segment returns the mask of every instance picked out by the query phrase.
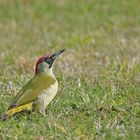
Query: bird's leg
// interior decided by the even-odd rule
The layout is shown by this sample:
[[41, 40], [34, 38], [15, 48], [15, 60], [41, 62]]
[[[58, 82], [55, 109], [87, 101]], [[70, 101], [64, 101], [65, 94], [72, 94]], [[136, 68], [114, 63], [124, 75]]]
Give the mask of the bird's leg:
[[38, 112], [44, 116], [45, 116], [45, 110], [46, 108], [44, 104], [44, 101], [40, 102], [42, 103], [38, 103]]
[[39, 114], [40, 112], [43, 116], [47, 115], [45, 114], [45, 110], [46, 109], [42, 108], [39, 110]]

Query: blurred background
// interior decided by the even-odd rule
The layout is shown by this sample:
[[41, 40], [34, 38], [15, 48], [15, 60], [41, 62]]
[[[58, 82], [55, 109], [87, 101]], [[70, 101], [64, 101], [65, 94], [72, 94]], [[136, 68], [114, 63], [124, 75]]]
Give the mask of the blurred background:
[[60, 49], [66, 48], [65, 56], [61, 59], [64, 59], [59, 62], [57, 67], [61, 67], [59, 63], [61, 63], [63, 68], [60, 70], [65, 70], [66, 74], [74, 75], [85, 74], [97, 75], [99, 71], [96, 71], [97, 67], [101, 67], [108, 66], [115, 61], [127, 61], [131, 66], [131, 64], [139, 61], [139, 57], [140, 47], [139, 48], [140, 40], [140, 31], [139, 27], [140, 23], [140, 18], [139, 16], [140, 10], [137, 5], [140, 3], [136, 0], [132, 1], [123, 1], [119, 0], [115, 1], [110, 0], [106, 1], [86, 0], [88, 1], [80, 0], [76, 1], [72, 0], [54, 0], [50, 1], [42, 0], [38, 1], [38, 0], [19, 0], [0, 0], [0, 51], [1, 49], [0, 57], [3, 67], [11, 66], [17, 64], [16, 69], [24, 69], [26, 73], [33, 65], [35, 59], [43, 54], [49, 54], [56, 51]]
[[[114, 114], [119, 118], [127, 118], [132, 113], [128, 112], [132, 109], [126, 107], [132, 104], [136, 107], [133, 115], [136, 117], [138, 112], [138, 98], [140, 89], [138, 85], [140, 80], [140, 15], [139, 0], [59, 0], [0, 0], [0, 71], [0, 86], [1, 113], [5, 110], [11, 100], [16, 93], [34, 74], [34, 66], [37, 58], [45, 54], [50, 54], [65, 48], [66, 50], [63, 56], [58, 60], [54, 67], [57, 77], [60, 82], [60, 91], [68, 93], [69, 91], [77, 93], [75, 96], [81, 96], [83, 99], [73, 101], [71, 94], [65, 97], [69, 100], [67, 105], [71, 108], [71, 101], [77, 109], [76, 103], [78, 102], [88, 103], [93, 95], [93, 100], [91, 100], [91, 108], [96, 105], [96, 109], [110, 110], [112, 106], [119, 107], [126, 112], [126, 116], [118, 113]], [[70, 127], [75, 130], [78, 126], [78, 132], [74, 133], [77, 138], [81, 133], [85, 134], [84, 139], [92, 138], [100, 133], [103, 136], [102, 132], [106, 127], [101, 128], [90, 126], [94, 121], [96, 127], [97, 123], [93, 118], [98, 118], [99, 116], [91, 115], [91, 119], [89, 115], [84, 125], [89, 123], [89, 127], [82, 127], [81, 121], [81, 126], [77, 125], [73, 127], [68, 124], [68, 128], [63, 127], [68, 131]], [[138, 121], [134, 119], [132, 123], [128, 118], [129, 125], [133, 127], [133, 132], [138, 132], [136, 125]], [[103, 121], [104, 126], [108, 126], [114, 123], [116, 119], [110, 117], [110, 120]], [[131, 132], [131, 127], [123, 129], [129, 133], [123, 135], [128, 136]], [[122, 132], [121, 128], [112, 136], [119, 136], [118, 132]], [[82, 92], [78, 92], [78, 87], [82, 88]], [[64, 102], [64, 96], [61, 94], [62, 101], [59, 102]], [[82, 109], [87, 107], [78, 104]], [[108, 114], [104, 112], [107, 120]], [[66, 103], [63, 107], [67, 110]], [[42, 136], [47, 134], [40, 132]], [[133, 94], [130, 94], [126, 96], [126, 92]], [[101, 108], [105, 105], [107, 109]], [[32, 130], [31, 129], [31, 133], [37, 133]], [[54, 114], [58, 114], [52, 109]], [[71, 118], [66, 119], [71, 122]], [[66, 123], [62, 120], [61, 124]], [[8, 134], [12, 137], [15, 137], [11, 134]], [[55, 133], [51, 132], [52, 136]], [[126, 101], [131, 100], [130, 103]], [[9, 133], [13, 131], [10, 129]], [[124, 105], [127, 109], [124, 109]], [[117, 129], [117, 126], [113, 129]], [[99, 132], [98, 129], [102, 129]], [[3, 133], [0, 133], [3, 137]], [[59, 103], [57, 102], [54, 105]]]

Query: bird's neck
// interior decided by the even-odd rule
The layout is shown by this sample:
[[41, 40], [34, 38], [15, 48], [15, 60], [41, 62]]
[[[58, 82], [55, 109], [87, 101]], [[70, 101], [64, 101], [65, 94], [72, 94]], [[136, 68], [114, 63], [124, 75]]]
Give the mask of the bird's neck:
[[49, 66], [45, 63], [47, 62], [42, 62], [44, 63], [39, 64], [36, 72], [34, 72], [39, 74], [40, 72], [40, 74], [43, 73], [50, 76], [54, 79], [56, 79], [51, 66], [51, 68], [47, 67]]
[[54, 74], [52, 70], [52, 68], [51, 68], [46, 72], [47, 74], [48, 75], [52, 77], [52, 78], [56, 79]]

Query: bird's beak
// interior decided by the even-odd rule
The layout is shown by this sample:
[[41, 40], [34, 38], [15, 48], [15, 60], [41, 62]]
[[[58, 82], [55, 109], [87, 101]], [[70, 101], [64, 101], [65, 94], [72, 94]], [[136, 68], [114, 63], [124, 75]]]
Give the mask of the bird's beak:
[[55, 59], [66, 50], [64, 49], [62, 50], [61, 50], [51, 55], [50, 58]]
[[[62, 50], [61, 50], [53, 54], [49, 57], [49, 65], [50, 63], [49, 68], [51, 68], [56, 58], [60, 55], [66, 50], [64, 49]], [[48, 60], [47, 59], [47, 61], [48, 61]]]

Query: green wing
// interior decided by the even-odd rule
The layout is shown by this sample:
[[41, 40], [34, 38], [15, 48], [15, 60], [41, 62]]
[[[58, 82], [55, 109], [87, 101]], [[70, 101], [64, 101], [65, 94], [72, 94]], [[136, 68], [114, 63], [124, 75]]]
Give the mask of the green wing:
[[43, 73], [44, 74], [35, 75], [22, 89], [16, 96], [11, 104], [8, 109], [8, 110], [15, 107], [31, 102], [37, 99], [37, 97], [41, 94], [43, 90], [47, 89], [50, 85], [54, 84], [55, 80], [56, 79], [54, 79], [48, 75], [47, 75]]

